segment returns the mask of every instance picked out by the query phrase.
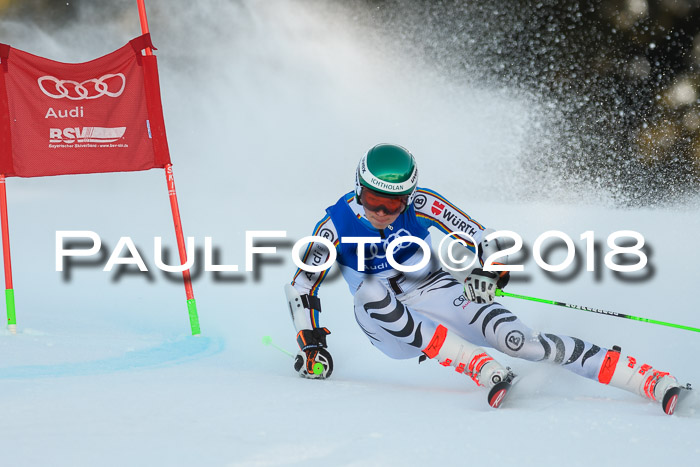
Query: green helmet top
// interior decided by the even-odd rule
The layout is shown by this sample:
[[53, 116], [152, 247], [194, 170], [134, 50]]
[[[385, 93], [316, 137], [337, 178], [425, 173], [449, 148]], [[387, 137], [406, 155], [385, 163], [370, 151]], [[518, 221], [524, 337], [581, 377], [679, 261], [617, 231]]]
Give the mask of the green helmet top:
[[409, 195], [413, 193], [417, 185], [418, 172], [414, 157], [403, 147], [391, 144], [378, 144], [369, 150], [361, 160], [358, 166], [356, 174], [356, 192], [359, 197], [362, 185], [380, 193], [392, 195]]

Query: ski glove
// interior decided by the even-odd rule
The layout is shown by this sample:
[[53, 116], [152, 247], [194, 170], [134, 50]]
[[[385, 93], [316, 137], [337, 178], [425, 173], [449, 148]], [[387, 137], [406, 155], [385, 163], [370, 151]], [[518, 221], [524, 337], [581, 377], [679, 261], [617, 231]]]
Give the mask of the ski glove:
[[311, 330], [302, 330], [297, 335], [297, 342], [301, 350], [297, 353], [294, 363], [294, 369], [303, 377], [313, 379], [325, 379], [331, 375], [333, 368], [333, 363], [331, 355], [326, 349], [326, 336], [331, 333], [327, 328], [315, 328]]
[[465, 295], [469, 300], [477, 303], [490, 304], [494, 302], [495, 292], [496, 288], [504, 288], [507, 284], [509, 280], [509, 271], [499, 272], [484, 271], [482, 268], [475, 268], [465, 280]]

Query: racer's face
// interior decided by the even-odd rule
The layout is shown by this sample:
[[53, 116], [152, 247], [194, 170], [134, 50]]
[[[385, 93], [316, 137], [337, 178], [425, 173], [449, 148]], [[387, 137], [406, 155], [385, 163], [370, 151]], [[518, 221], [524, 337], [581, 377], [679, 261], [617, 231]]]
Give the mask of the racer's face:
[[408, 195], [398, 196], [389, 196], [383, 195], [368, 189], [363, 189], [361, 193], [360, 199], [365, 211], [366, 216], [374, 228], [380, 229], [384, 229], [394, 222], [405, 208], [408, 200]]
[[387, 214], [382, 210], [376, 212], [370, 211], [366, 209], [365, 211], [367, 219], [368, 219], [374, 228], [381, 230], [385, 229], [397, 219], [400, 213], [392, 214]]

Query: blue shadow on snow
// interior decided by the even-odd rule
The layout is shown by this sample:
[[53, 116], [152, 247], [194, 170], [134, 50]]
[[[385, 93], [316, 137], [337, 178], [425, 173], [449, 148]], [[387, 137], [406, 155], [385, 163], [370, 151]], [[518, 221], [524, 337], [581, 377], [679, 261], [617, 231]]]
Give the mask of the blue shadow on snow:
[[187, 337], [167, 342], [155, 347], [125, 353], [123, 356], [84, 362], [76, 362], [48, 365], [32, 365], [4, 368], [0, 369], [0, 379], [76, 376], [103, 374], [135, 369], [167, 367], [180, 364], [213, 355], [222, 351], [224, 347], [224, 340], [200, 336], [196, 337], [188, 336]]

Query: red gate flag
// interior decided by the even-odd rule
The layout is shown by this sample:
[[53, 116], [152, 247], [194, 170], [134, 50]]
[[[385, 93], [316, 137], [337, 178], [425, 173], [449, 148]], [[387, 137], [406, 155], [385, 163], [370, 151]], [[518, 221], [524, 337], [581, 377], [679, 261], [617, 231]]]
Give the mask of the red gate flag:
[[134, 39], [120, 49], [102, 57], [85, 63], [71, 64], [57, 62], [27, 53], [0, 43], [0, 173], [9, 176], [31, 177], [70, 174], [135, 171], [166, 167], [170, 162], [162, 110], [156, 56], [141, 54], [148, 47], [153, 48], [149, 33]]

